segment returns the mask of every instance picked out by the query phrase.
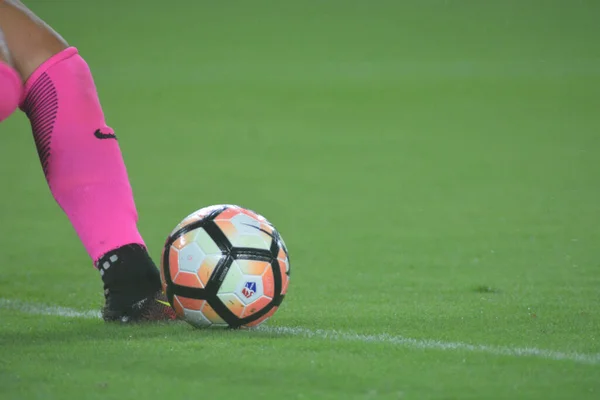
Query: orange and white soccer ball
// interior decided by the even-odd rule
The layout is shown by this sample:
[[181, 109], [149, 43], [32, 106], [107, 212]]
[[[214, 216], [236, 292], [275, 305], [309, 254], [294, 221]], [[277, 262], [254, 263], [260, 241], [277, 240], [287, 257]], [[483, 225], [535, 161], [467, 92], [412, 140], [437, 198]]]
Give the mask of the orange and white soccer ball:
[[273, 225], [262, 216], [250, 210], [234, 205], [214, 205], [194, 212], [177, 225], [166, 241], [161, 259], [161, 276], [164, 290], [178, 317], [197, 327], [229, 327], [233, 328], [258, 326], [274, 314], [284, 299], [289, 283], [290, 263], [287, 249], [283, 240]]

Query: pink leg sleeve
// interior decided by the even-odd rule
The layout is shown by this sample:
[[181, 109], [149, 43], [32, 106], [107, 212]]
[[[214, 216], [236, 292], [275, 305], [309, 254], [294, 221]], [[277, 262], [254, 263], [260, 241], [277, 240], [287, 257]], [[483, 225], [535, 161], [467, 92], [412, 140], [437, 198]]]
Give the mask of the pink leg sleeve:
[[137, 213], [126, 169], [114, 131], [106, 123], [89, 67], [74, 48], [68, 48], [42, 64], [28, 80], [25, 86], [25, 96], [21, 106], [30, 119], [34, 137], [41, 163], [52, 194], [68, 217], [91, 258], [95, 261], [107, 252], [126, 244], [135, 243], [145, 245], [137, 227]]

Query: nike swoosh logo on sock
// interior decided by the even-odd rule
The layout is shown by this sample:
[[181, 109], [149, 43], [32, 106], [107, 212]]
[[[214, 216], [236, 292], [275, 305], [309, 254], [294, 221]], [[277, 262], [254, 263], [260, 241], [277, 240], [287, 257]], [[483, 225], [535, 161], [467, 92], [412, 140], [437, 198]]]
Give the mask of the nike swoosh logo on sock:
[[163, 305], [170, 307], [170, 304], [167, 302], [157, 299], [155, 299], [156, 301], [157, 302]]
[[102, 133], [100, 129], [98, 129], [94, 132], [94, 136], [99, 139], [113, 139], [117, 140], [117, 138], [115, 134], [114, 133], [108, 134]]

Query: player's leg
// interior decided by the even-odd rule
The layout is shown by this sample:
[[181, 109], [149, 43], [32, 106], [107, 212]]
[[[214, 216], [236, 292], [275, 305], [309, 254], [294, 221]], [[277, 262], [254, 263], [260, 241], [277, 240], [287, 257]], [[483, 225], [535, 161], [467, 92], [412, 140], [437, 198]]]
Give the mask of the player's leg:
[[0, 28], [4, 31], [5, 41], [13, 59], [13, 64], [26, 83], [21, 108], [29, 117], [42, 166], [52, 194], [66, 214], [102, 276], [105, 287], [106, 304], [104, 314], [106, 320], [149, 319], [163, 319], [174, 314], [154, 300], [160, 289], [160, 279], [158, 271], [147, 252], [142, 238], [137, 228], [137, 213], [126, 169], [114, 131], [106, 124], [90, 69], [76, 49], [68, 46], [65, 40], [17, 0], [0, 0]]
[[21, 80], [18, 73], [12, 66], [10, 54], [6, 45], [2, 31], [0, 29], [0, 122], [1, 122], [10, 116], [17, 108], [22, 95], [23, 87]]

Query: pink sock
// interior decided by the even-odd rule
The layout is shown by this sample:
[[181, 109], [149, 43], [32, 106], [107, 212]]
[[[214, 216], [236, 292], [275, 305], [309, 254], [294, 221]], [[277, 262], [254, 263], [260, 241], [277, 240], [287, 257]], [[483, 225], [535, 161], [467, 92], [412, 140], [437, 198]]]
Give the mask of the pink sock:
[[89, 67], [79, 55], [76, 48], [68, 48], [42, 64], [27, 81], [25, 87], [25, 97], [21, 107], [29, 117], [40, 160], [52, 194], [69, 219], [91, 258], [94, 262], [109, 251], [130, 243], [145, 244], [137, 228], [137, 212], [125, 165], [113, 130], [107, 126]]
[[10, 66], [0, 61], [0, 122], [8, 118], [17, 108], [22, 95], [23, 87], [19, 74]]

